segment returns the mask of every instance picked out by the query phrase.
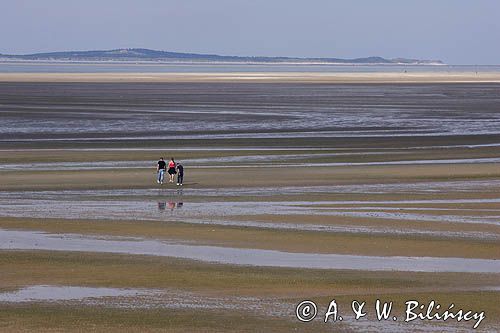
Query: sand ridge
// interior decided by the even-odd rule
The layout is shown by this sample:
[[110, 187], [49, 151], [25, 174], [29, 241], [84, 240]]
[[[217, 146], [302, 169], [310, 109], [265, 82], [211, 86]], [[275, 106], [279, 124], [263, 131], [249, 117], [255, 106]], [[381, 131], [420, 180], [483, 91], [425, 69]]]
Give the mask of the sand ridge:
[[500, 83], [500, 73], [490, 72], [467, 72], [439, 73], [428, 72], [408, 73], [324, 73], [278, 72], [255, 72], [249, 73], [245, 72], [233, 73], [0, 73], [0, 82], [121, 82], [189, 82], [193, 83], [212, 82], [229, 82], [290, 83], [393, 83]]

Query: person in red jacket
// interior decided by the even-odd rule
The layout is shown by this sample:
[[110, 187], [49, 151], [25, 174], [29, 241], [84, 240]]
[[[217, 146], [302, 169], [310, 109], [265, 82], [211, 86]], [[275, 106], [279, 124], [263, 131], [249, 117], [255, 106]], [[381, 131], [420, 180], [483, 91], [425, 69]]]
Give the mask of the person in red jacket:
[[168, 164], [168, 170], [169, 178], [169, 182], [174, 182], [174, 177], [177, 172], [176, 171], [176, 164], [173, 157], [172, 157]]

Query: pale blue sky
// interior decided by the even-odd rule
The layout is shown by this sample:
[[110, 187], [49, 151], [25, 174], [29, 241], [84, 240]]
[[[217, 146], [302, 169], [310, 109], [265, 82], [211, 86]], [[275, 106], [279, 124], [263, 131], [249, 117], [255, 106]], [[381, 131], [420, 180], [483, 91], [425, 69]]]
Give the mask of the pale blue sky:
[[139, 47], [181, 52], [214, 53], [228, 55], [250, 55], [352, 58], [377, 55], [385, 57], [410, 57], [426, 59], [440, 59], [451, 64], [500, 64], [500, 0], [258, 0], [87, 0], [83, 1], [61, 0], [0, 0], [0, 53], [16, 54], [49, 51], [100, 49]]

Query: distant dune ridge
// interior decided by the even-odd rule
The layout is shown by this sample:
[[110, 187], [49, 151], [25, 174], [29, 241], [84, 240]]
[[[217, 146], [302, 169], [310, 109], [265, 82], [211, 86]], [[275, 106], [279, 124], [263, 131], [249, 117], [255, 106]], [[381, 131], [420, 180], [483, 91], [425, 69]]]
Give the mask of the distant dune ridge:
[[17, 55], [12, 55], [0, 54], [0, 60], [18, 60], [69, 61], [129, 61], [184, 62], [224, 62], [247, 63], [319, 63], [342, 64], [411, 64], [440, 65], [445, 64], [439, 60], [426, 60], [399, 58], [389, 59], [375, 56], [369, 57], [351, 59], [329, 58], [310, 58], [288, 57], [236, 56], [172, 52], [138, 48], [131, 48], [129, 49], [99, 50], [87, 51], [71, 51], [40, 53]]

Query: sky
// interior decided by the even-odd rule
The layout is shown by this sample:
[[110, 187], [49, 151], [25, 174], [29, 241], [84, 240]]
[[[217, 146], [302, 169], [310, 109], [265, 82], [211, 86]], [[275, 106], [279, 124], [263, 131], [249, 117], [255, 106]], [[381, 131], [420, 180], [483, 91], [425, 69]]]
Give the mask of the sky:
[[140, 47], [169, 51], [229, 55], [327, 57], [351, 58], [371, 56], [416, 58], [421, 59], [438, 59], [450, 64], [500, 64], [500, 0], [125, 0], [0, 0], [0, 53], [11, 54], [75, 50], [91, 50]]

